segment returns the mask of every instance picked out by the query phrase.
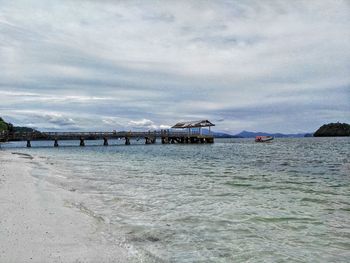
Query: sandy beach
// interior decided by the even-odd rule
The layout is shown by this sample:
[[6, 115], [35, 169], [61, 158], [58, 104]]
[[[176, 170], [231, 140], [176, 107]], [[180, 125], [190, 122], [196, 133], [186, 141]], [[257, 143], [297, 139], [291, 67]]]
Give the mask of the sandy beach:
[[75, 200], [74, 193], [58, 187], [43, 180], [34, 177], [30, 174], [34, 160], [30, 155], [16, 154], [6, 151], [0, 151], [0, 209], [1, 213], [0, 222], [0, 262], [122, 262], [134, 262], [135, 258], [130, 253], [128, 249], [107, 241], [102, 234], [105, 226], [95, 218], [74, 208], [67, 205], [66, 200]]

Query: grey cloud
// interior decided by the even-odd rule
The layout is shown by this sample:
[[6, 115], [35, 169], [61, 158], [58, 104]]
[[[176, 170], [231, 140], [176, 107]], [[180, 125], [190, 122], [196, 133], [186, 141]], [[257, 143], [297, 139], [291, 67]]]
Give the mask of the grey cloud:
[[[0, 114], [21, 123], [29, 123], [31, 118], [36, 120], [42, 128], [72, 128], [89, 129], [98, 126], [102, 128], [144, 128], [170, 125], [180, 119], [201, 118], [210, 118], [218, 121], [216, 129], [234, 131], [242, 128], [258, 130], [262, 126], [271, 130], [290, 132], [297, 130], [313, 130], [324, 121], [350, 121], [349, 97], [350, 41], [350, 8], [347, 1], [212, 1], [164, 1], [160, 2], [124, 1], [57, 1], [18, 1], [2, 1], [0, 8], [0, 88]], [[37, 117], [33, 112], [50, 112], [62, 117]], [[144, 126], [134, 123], [142, 120], [150, 120]], [[288, 127], [284, 124], [286, 120], [290, 120]]]

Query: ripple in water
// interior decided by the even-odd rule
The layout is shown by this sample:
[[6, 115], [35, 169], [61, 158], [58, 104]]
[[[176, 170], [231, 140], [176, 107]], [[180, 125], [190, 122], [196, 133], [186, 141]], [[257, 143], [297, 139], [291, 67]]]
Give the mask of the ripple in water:
[[56, 174], [65, 176], [55, 178], [54, 182], [85, 196], [85, 202], [77, 206], [110, 225], [110, 235], [122, 234], [125, 240], [151, 255], [159, 261], [174, 262], [347, 262], [350, 257], [350, 164], [350, 138], [304, 138], [300, 139], [276, 139], [272, 144], [257, 144], [250, 140], [233, 139], [216, 141], [214, 145], [150, 145], [76, 148], [72, 147], [19, 149], [22, 153], [29, 152], [35, 155], [47, 156]]

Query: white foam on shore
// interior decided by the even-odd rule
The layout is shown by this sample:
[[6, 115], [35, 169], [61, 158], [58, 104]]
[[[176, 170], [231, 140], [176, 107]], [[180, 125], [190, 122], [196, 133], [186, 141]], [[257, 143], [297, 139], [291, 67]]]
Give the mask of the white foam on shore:
[[132, 249], [119, 246], [117, 242], [109, 242], [103, 235], [105, 222], [101, 222], [94, 217], [75, 208], [67, 205], [67, 199], [77, 203], [81, 201], [76, 193], [68, 191], [39, 178], [32, 177], [30, 173], [35, 160], [24, 155], [12, 154], [8, 151], [0, 151], [0, 209], [1, 213], [0, 224], [0, 262], [138, 262]]

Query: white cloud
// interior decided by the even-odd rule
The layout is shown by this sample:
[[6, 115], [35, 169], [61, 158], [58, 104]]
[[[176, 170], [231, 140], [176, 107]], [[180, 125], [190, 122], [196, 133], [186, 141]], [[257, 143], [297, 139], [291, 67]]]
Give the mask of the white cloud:
[[159, 128], [155, 125], [153, 121], [146, 119], [142, 119], [140, 120], [133, 120], [128, 123], [129, 125], [130, 126], [134, 128], [141, 128], [151, 129], [155, 129]]

